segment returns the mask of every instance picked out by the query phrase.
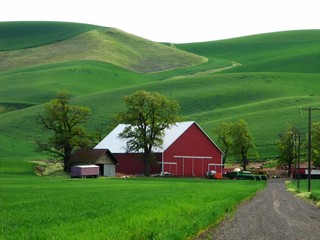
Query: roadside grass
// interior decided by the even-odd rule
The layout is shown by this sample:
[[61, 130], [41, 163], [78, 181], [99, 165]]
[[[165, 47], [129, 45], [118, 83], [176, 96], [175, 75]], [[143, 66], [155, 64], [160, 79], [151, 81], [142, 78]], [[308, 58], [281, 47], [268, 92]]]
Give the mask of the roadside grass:
[[93, 179], [77, 179], [42, 177], [1, 174], [0, 179], [0, 203], [1, 227], [0, 238], [5, 239], [110, 239], [184, 239], [193, 237], [206, 228], [215, 226], [227, 214], [232, 214], [239, 203], [251, 198], [256, 192], [265, 186], [266, 182], [238, 181], [212, 181], [204, 179], [158, 179], [148, 178], [114, 179], [103, 178]]
[[[310, 193], [306, 195], [305, 196], [316, 202], [318, 202], [317, 206], [320, 208], [320, 203], [319, 205], [320, 199], [320, 179], [311, 179], [311, 193]], [[297, 185], [297, 181], [291, 181], [288, 185], [289, 188], [294, 189], [299, 195], [300, 193], [303, 198], [303, 194], [309, 193], [308, 192], [308, 181], [309, 180], [304, 179], [300, 180], [300, 186], [298, 190]]]

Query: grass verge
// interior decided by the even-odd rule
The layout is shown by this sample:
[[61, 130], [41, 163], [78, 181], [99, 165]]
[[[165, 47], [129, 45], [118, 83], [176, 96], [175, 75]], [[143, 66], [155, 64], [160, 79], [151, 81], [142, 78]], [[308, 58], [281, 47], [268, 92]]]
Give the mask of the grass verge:
[[306, 199], [310, 199], [315, 202], [316, 205], [319, 209], [320, 207], [320, 179], [311, 179], [311, 192], [308, 192], [308, 180], [300, 180], [300, 185], [298, 190], [297, 183], [297, 181], [291, 181], [287, 183], [287, 187], [289, 191], [296, 192], [298, 196]]

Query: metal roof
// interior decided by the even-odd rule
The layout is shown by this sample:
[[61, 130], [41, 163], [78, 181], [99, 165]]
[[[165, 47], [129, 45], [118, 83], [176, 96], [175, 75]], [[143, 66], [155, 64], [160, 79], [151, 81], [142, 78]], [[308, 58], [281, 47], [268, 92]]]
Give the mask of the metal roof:
[[[93, 148], [96, 149], [108, 149], [113, 153], [126, 153], [126, 139], [123, 139], [119, 138], [119, 134], [124, 130], [124, 128], [129, 125], [124, 124], [120, 124], [111, 132], [98, 144]], [[189, 121], [187, 122], [179, 122], [169, 128], [165, 129], [164, 133], [163, 144], [161, 148], [157, 147], [153, 149], [153, 152], [158, 153], [162, 153], [181, 136], [191, 125], [195, 123], [194, 121]]]

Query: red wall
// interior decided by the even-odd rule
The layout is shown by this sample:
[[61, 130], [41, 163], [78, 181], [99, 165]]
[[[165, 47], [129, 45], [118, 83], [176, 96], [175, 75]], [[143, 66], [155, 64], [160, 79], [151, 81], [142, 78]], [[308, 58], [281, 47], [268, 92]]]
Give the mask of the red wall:
[[[144, 171], [144, 169], [143, 154], [116, 153], [112, 153], [117, 160], [119, 164], [117, 165], [116, 166], [116, 171], [117, 173], [133, 175], [136, 174], [142, 174]], [[161, 165], [156, 162], [152, 164], [151, 165], [151, 174], [158, 173], [162, 172], [161, 171]], [[161, 160], [161, 154], [155, 154], [156, 161], [160, 162]]]
[[[210, 163], [221, 164], [222, 155], [218, 148], [211, 141], [202, 131], [196, 124], [193, 124], [164, 152], [164, 162], [176, 162], [176, 165], [165, 165], [164, 170], [172, 173], [179, 176], [189, 176], [204, 177], [206, 172], [208, 169], [208, 164]], [[201, 156], [212, 157], [212, 159], [200, 158], [202, 159], [192, 158], [177, 158], [173, 156]], [[217, 166], [215, 167], [211, 166], [209, 170], [215, 170], [219, 173], [223, 172], [221, 166]]]

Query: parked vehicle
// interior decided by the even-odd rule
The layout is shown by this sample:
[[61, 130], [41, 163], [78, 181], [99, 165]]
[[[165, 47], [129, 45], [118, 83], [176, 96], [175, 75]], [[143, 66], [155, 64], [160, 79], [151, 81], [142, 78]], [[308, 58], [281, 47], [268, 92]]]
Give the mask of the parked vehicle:
[[[292, 178], [296, 179], [300, 178], [301, 179], [307, 179], [308, 177], [308, 168], [292, 168]], [[314, 179], [320, 179], [320, 169], [312, 168], [311, 171], [311, 178]]]
[[209, 179], [214, 179], [216, 174], [216, 171], [212, 170], [211, 171], [207, 171], [206, 174], [206, 178]]
[[259, 181], [263, 180], [267, 181], [268, 179], [268, 175], [266, 174], [254, 174], [249, 171], [234, 171], [232, 172], [226, 172], [224, 175], [224, 177], [229, 179], [246, 180], [254, 180]]
[[94, 177], [96, 178], [99, 174], [99, 166], [95, 165], [79, 165], [75, 166], [72, 166], [71, 169], [71, 177], [79, 177], [83, 178], [90, 177]]

